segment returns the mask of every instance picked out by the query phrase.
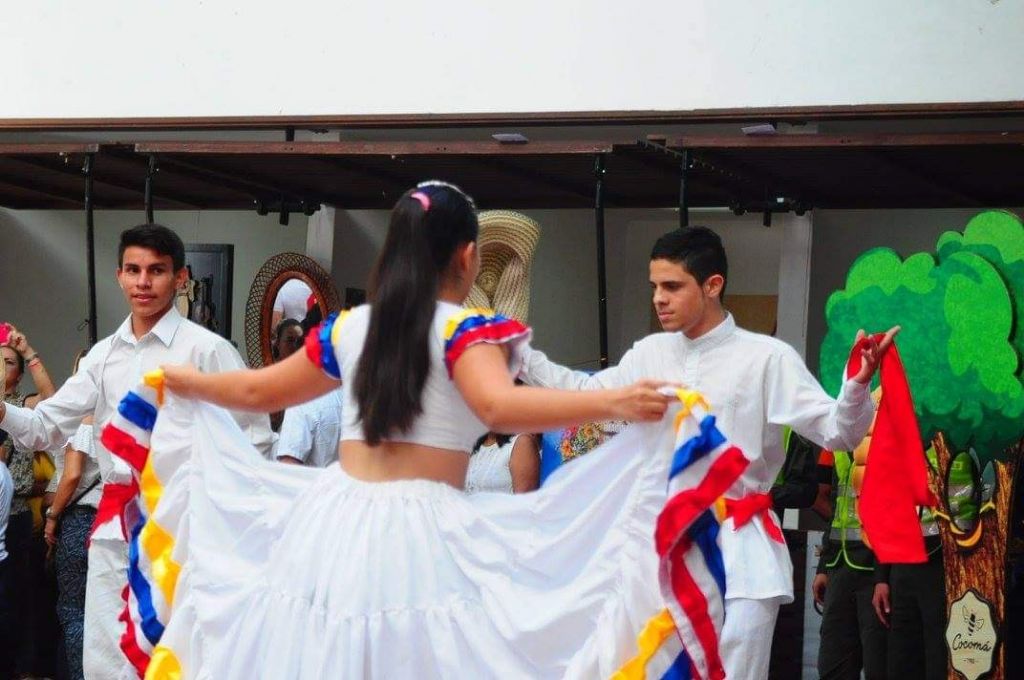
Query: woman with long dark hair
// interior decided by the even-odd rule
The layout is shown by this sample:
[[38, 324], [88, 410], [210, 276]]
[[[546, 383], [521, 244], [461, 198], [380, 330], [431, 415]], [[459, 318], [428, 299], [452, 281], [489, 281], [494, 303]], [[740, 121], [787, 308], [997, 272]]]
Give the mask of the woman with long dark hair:
[[[648, 450], [636, 442], [624, 459], [638, 463], [580, 466], [582, 478], [523, 496], [484, 498], [462, 494], [471, 447], [485, 431], [533, 432], [590, 420], [660, 421], [669, 403], [656, 382], [644, 381], [622, 390], [567, 392], [514, 385], [521, 349], [531, 335], [528, 327], [485, 310], [461, 308], [478, 270], [476, 213], [472, 201], [454, 185], [428, 181], [405, 193], [397, 202], [370, 287], [372, 302], [326, 322], [307, 337], [307, 351], [260, 370], [207, 374], [188, 367], [165, 367], [165, 384], [172, 392], [236, 409], [268, 411], [309, 400], [342, 384], [344, 408], [339, 463], [319, 472], [267, 466], [225, 444], [211, 454], [210, 437], [195, 437], [191, 490], [206, 489], [201, 516], [189, 524], [189, 547], [170, 622], [153, 662], [189, 677], [218, 678], [581, 677], [612, 672], [636, 643], [630, 626], [659, 608], [651, 535], [653, 517], [664, 498], [664, 474], [640, 474]], [[194, 408], [198, 416], [166, 415], [167, 431], [153, 433], [153, 451], [183, 440], [172, 421], [203, 428], [209, 409]], [[575, 528], [571, 513], [583, 501], [596, 511], [580, 511], [580, 522], [604, 522]]]

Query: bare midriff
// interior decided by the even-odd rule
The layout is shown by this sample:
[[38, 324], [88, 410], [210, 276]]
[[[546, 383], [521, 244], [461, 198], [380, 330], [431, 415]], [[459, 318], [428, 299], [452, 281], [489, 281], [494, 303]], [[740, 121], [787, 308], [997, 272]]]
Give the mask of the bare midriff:
[[458, 489], [463, 489], [469, 460], [468, 452], [434, 447], [404, 442], [384, 442], [376, 446], [369, 446], [365, 442], [356, 440], [344, 440], [339, 446], [341, 466], [348, 475], [360, 481], [377, 482], [416, 479], [422, 479], [446, 483]]

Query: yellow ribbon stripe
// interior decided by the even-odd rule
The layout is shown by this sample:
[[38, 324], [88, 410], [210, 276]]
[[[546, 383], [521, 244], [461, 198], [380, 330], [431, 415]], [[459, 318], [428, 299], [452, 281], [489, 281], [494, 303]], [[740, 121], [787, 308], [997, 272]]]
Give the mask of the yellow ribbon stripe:
[[719, 523], [721, 524], [727, 518], [726, 505], [726, 500], [724, 496], [718, 498], [713, 504], [712, 508]]
[[462, 310], [451, 317], [446, 323], [444, 336], [444, 340], [447, 341], [453, 337], [460, 324], [466, 319], [473, 316], [488, 316], [492, 317], [496, 314], [493, 309], [483, 308], [467, 308]]
[[684, 389], [680, 389], [676, 391], [676, 396], [683, 405], [683, 407], [677, 414], [674, 421], [674, 427], [677, 432], [681, 426], [683, 420], [691, 414], [693, 407], [699, 405], [707, 412], [711, 411], [710, 406], [701, 393], [692, 390]]
[[160, 407], [164, 404], [164, 373], [162, 369], [157, 369], [146, 373], [143, 377], [143, 384], [155, 390], [157, 397], [157, 406]]
[[330, 339], [332, 347], [337, 347], [341, 336], [340, 329], [344, 322], [350, 314], [350, 310], [341, 310], [331, 330], [331, 337]]
[[[148, 518], [139, 535], [139, 547], [145, 551], [150, 563], [152, 578], [155, 586], [159, 588], [168, 607], [172, 605], [178, 576], [182, 567], [172, 559], [174, 537], [152, 519], [163, 492], [163, 487], [155, 472], [153, 464], [154, 457], [152, 451], [140, 476], [140, 491]], [[147, 385], [161, 392], [163, 387], [163, 372], [155, 371], [146, 376], [145, 380]]]
[[174, 540], [172, 536], [155, 522], [149, 518], [141, 531], [139, 539], [141, 548], [145, 551], [150, 561], [151, 573], [154, 583], [160, 590], [168, 607], [172, 605], [176, 587], [176, 583], [182, 567], [172, 559], [172, 553], [174, 546]]
[[611, 680], [646, 680], [646, 666], [667, 639], [676, 634], [676, 628], [673, 620], [667, 609], [663, 609], [659, 614], [649, 620], [639, 635], [637, 641], [639, 651], [637, 655], [625, 663], [616, 673], [611, 676]]
[[140, 476], [140, 490], [145, 506], [147, 516], [152, 516], [163, 492], [163, 488], [153, 469], [153, 456], [151, 452]]
[[172, 650], [159, 644], [154, 650], [145, 675], [146, 680], [181, 680], [182, 674], [180, 662]]

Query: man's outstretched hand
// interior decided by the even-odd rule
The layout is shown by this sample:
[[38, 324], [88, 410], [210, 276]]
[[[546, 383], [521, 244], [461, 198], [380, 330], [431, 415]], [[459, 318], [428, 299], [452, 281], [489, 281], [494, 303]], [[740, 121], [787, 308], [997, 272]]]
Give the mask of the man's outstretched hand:
[[859, 330], [856, 337], [855, 345], [867, 339], [860, 351], [861, 355], [861, 363], [860, 370], [851, 378], [857, 382], [863, 384], [869, 383], [877, 370], [882, 356], [891, 345], [896, 334], [901, 330], [900, 326], [894, 326], [879, 340], [874, 336], [867, 336], [863, 329]]

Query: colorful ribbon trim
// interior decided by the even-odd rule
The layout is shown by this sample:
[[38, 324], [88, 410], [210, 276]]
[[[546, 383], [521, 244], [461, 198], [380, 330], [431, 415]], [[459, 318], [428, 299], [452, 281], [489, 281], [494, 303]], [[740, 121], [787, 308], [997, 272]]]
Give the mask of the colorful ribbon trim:
[[336, 349], [340, 336], [340, 330], [343, 323], [349, 314], [351, 310], [342, 310], [344, 311], [331, 313], [323, 322], [308, 333], [305, 340], [305, 347], [308, 358], [329, 376], [337, 380], [341, 380], [341, 370], [338, 362]]
[[135, 476], [129, 484], [107, 485], [97, 513], [97, 526], [117, 517], [123, 528], [129, 527], [127, 584], [121, 594], [126, 604], [118, 618], [125, 626], [119, 645], [140, 678], [146, 675], [154, 649], [159, 651], [158, 673], [150, 677], [180, 678], [182, 668], [171, 650], [156, 647], [163, 636], [168, 620], [181, 567], [173, 558], [174, 536], [153, 519], [165, 491], [154, 466], [155, 458], [150, 455], [150, 439], [164, 395], [162, 371], [146, 374], [141, 385], [123, 399], [110, 423], [103, 430], [101, 439], [110, 452], [130, 464]]
[[677, 394], [682, 406], [675, 420], [677, 444], [669, 474], [668, 500], [658, 517], [655, 528], [655, 547], [659, 557], [659, 580], [667, 609], [648, 621], [638, 638], [639, 653], [614, 675], [615, 680], [632, 680], [642, 678], [699, 679], [703, 680], [724, 678], [724, 670], [719, 652], [719, 636], [724, 620], [726, 577], [719, 541], [721, 516], [714, 508], [722, 505], [721, 497], [746, 470], [750, 460], [718, 430], [707, 403], [699, 393], [681, 389]]
[[682, 646], [676, 631], [676, 627], [668, 610], [663, 610], [647, 622], [638, 637], [639, 654], [624, 665], [612, 676], [610, 680], [645, 680], [649, 678], [659, 678], [663, 680], [690, 677], [689, 668], [682, 665], [683, 661], [688, 661], [682, 651]]
[[448, 320], [445, 327], [445, 361], [449, 377], [451, 377], [454, 365], [466, 350], [473, 346], [481, 343], [496, 344], [504, 344], [530, 335], [530, 329], [519, 321], [496, 313], [492, 310], [481, 308], [464, 309]]

